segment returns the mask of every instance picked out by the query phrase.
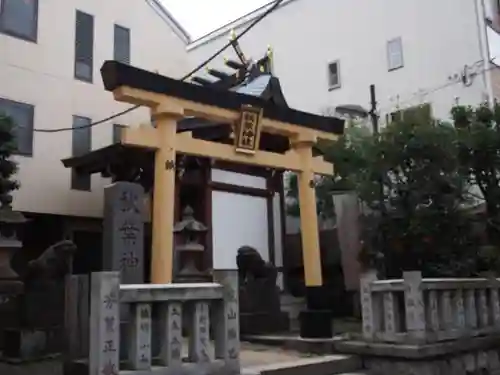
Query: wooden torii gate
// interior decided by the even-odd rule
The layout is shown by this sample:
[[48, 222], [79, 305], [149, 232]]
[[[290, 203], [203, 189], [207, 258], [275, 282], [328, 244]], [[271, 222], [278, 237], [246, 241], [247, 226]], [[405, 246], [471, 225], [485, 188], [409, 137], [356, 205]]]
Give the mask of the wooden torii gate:
[[[176, 157], [177, 153], [291, 171], [298, 173], [299, 202], [305, 282], [308, 289], [322, 286], [321, 262], [314, 182], [314, 174], [333, 175], [333, 165], [324, 161], [321, 157], [313, 157], [312, 147], [321, 139], [334, 140], [343, 132], [343, 121], [335, 118], [320, 116], [274, 105], [259, 98], [228, 91], [220, 91], [170, 78], [114, 61], [106, 61], [100, 70], [106, 90], [113, 92], [115, 100], [149, 107], [157, 127], [149, 125], [124, 129], [121, 143], [156, 150], [155, 156], [153, 201], [151, 279], [152, 283], [164, 284], [172, 282], [173, 263], [173, 243], [174, 205], [175, 170], [168, 167]], [[235, 145], [229, 145], [192, 138], [191, 132], [177, 133], [177, 121], [188, 116], [200, 117], [233, 126]], [[289, 138], [290, 150], [283, 154], [259, 150], [259, 141], [261, 132], [276, 134]]]

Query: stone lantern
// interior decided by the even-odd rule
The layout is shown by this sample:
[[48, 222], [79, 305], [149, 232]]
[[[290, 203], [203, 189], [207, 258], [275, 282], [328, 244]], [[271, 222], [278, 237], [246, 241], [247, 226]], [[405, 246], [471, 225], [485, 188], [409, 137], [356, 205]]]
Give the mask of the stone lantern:
[[9, 202], [5, 202], [0, 208], [0, 298], [5, 300], [12, 296], [22, 293], [23, 289], [23, 282], [19, 279], [19, 275], [11, 268], [11, 259], [14, 252], [22, 248], [22, 243], [17, 236], [17, 232], [20, 226], [28, 221], [22, 213], [12, 210], [11, 203], [13, 198], [9, 196]]
[[176, 269], [175, 282], [195, 282], [206, 281], [208, 275], [199, 268], [203, 261], [205, 247], [203, 244], [203, 238], [208, 229], [205, 225], [194, 218], [194, 210], [188, 205], [182, 213], [182, 220], [174, 225], [174, 234], [176, 238], [175, 252], [176, 256]]

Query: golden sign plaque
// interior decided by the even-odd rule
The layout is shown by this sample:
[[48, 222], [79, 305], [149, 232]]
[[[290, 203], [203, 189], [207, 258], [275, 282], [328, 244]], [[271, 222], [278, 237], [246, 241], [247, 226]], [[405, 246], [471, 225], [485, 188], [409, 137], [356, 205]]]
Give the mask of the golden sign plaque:
[[235, 127], [235, 151], [239, 153], [254, 154], [259, 147], [260, 135], [260, 128], [263, 111], [262, 109], [246, 105], [242, 106], [239, 120]]

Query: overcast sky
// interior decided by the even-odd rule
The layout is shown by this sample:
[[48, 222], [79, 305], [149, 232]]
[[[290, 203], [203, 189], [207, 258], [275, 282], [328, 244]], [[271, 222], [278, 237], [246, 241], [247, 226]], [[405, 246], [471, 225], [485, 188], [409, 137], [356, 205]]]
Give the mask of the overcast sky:
[[195, 39], [208, 33], [223, 25], [228, 23], [243, 15], [252, 11], [270, 2], [270, 0], [160, 0], [164, 5], [191, 35]]

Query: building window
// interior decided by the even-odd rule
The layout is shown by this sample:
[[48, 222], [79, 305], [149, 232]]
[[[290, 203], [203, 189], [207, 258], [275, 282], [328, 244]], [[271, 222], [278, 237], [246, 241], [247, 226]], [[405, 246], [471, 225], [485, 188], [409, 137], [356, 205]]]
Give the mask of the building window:
[[34, 113], [34, 106], [27, 104], [0, 98], [0, 112], [11, 118], [14, 123], [14, 133], [16, 138], [17, 148], [16, 154], [27, 156], [32, 156], [33, 152]]
[[75, 35], [75, 70], [74, 72], [75, 78], [88, 82], [92, 82], [93, 78], [93, 55], [94, 33], [94, 16], [76, 10]]
[[389, 71], [401, 68], [404, 66], [403, 55], [402, 40], [400, 36], [387, 42], [388, 67]]
[[340, 87], [341, 86], [340, 77], [340, 66], [339, 61], [335, 61], [328, 64], [328, 80], [329, 90], [335, 89]]
[[113, 131], [112, 136], [113, 142], [114, 144], [119, 143], [121, 142], [122, 130], [126, 127], [125, 125], [117, 124], [113, 124]]
[[127, 64], [130, 64], [130, 30], [118, 25], [114, 25], [114, 60]]
[[26, 40], [36, 42], [37, 38], [38, 12], [38, 0], [0, 0], [0, 32]]
[[427, 103], [421, 105], [409, 107], [401, 110], [395, 111], [391, 113], [386, 115], [386, 122], [388, 123], [400, 121], [411, 122], [417, 124], [422, 124], [429, 123], [433, 121], [432, 112], [432, 108], [431, 104]]
[[[90, 128], [91, 121], [88, 117], [74, 116], [73, 117], [72, 146], [72, 156], [74, 157], [81, 156], [91, 151], [91, 126]], [[91, 178], [90, 174], [78, 173], [78, 171], [72, 168], [71, 185], [71, 189], [76, 190], [87, 191], [91, 191]]]

